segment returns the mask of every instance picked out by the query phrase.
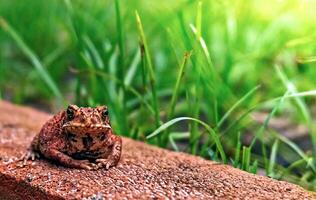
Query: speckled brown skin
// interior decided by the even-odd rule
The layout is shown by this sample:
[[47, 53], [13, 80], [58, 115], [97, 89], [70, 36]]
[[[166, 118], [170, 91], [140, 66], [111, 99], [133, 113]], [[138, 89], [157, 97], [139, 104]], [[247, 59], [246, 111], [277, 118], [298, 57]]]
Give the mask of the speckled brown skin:
[[45, 123], [40, 132], [34, 138], [28, 152], [23, 157], [24, 162], [31, 158], [33, 161], [37, 153], [39, 153], [49, 159], [56, 161], [65, 166], [75, 168], [81, 168], [89, 170], [95, 170], [101, 168], [108, 168], [117, 164], [120, 159], [122, 147], [122, 142], [121, 138], [113, 134], [108, 115], [107, 107], [101, 106], [94, 108], [77, 107], [76, 105], [69, 105], [67, 109], [58, 113]]

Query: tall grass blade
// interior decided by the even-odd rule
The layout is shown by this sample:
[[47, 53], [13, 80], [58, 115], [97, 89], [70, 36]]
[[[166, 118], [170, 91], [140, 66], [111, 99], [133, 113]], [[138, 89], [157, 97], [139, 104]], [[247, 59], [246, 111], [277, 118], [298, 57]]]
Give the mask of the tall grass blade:
[[234, 167], [238, 167], [240, 161], [240, 157], [241, 143], [240, 132], [238, 132], [237, 140], [238, 138], [237, 143], [235, 149], [235, 157], [233, 161], [233, 165]]
[[[125, 75], [125, 64], [126, 66], [125, 59], [126, 61], [125, 54], [125, 49], [124, 32], [124, 28], [122, 20], [122, 16], [120, 4], [120, 0], [115, 0], [115, 7], [116, 19], [117, 35], [117, 39], [119, 46], [119, 58], [118, 62], [119, 64], [117, 72], [117, 77], [119, 77], [119, 79], [124, 80], [126, 76]], [[123, 84], [120, 89], [119, 91], [119, 95], [118, 95], [121, 106], [120, 107], [121, 117], [123, 121], [120, 123], [122, 123], [122, 127], [124, 132], [128, 132], [127, 118], [126, 97], [125, 84]]]
[[202, 14], [202, 1], [200, 1], [199, 0], [197, 9], [196, 24], [195, 22], [196, 26], [196, 35], [197, 41], [200, 41], [201, 35]]
[[174, 87], [172, 95], [171, 102], [169, 107], [168, 118], [169, 119], [174, 115], [174, 111], [177, 99], [178, 99], [179, 95], [179, 93], [180, 85], [185, 73], [185, 68], [188, 61], [189, 60], [192, 53], [190, 52], [186, 52], [182, 61], [180, 67], [176, 81], [175, 87]]
[[72, 38], [74, 38], [75, 43], [78, 43], [79, 39], [78, 40], [78, 35], [75, 25], [73, 18], [74, 14], [74, 10], [72, 4], [70, 0], [64, 0], [64, 3], [66, 7], [67, 11], [66, 19], [68, 23], [70, 29], [73, 36]]
[[199, 34], [197, 29], [196, 28], [193, 24], [190, 24], [190, 27], [192, 31], [199, 39], [200, 40], [198, 40], [201, 47], [203, 51], [205, 57], [207, 61], [209, 66], [212, 66], [213, 73], [214, 73], [211, 57], [205, 41], [201, 35], [199, 37], [198, 34]]
[[91, 93], [95, 96], [97, 92], [97, 81], [96, 76], [92, 73], [90, 72], [94, 70], [94, 66], [90, 53], [89, 54], [88, 50], [84, 49], [80, 54], [81, 57], [86, 64], [87, 68], [89, 69], [89, 73], [87, 74], [89, 77], [90, 82], [89, 83], [91, 87], [90, 86]]
[[149, 50], [145, 36], [141, 20], [139, 15], [137, 11], [135, 11], [137, 26], [140, 38], [141, 46], [143, 49], [146, 60], [147, 67], [149, 74], [150, 83], [151, 87], [152, 97], [153, 106], [155, 113], [155, 123], [156, 127], [158, 127], [160, 123], [159, 108], [158, 104], [158, 100], [156, 92], [156, 82], [155, 75], [153, 67]]
[[122, 19], [120, 5], [120, 0], [115, 0], [115, 7], [116, 19], [117, 35], [117, 40], [119, 45], [119, 49], [120, 61], [119, 59], [120, 67], [119, 65], [120, 70], [118, 72], [119, 77], [122, 78], [123, 78], [125, 74], [125, 69], [124, 71], [125, 65], [125, 50], [124, 33]]
[[91, 55], [92, 55], [97, 67], [100, 69], [104, 69], [104, 64], [102, 59], [98, 51], [95, 46], [91, 40], [88, 36], [84, 36], [83, 39], [87, 46], [90, 51]]
[[268, 171], [268, 174], [267, 175], [271, 177], [275, 177], [274, 171], [273, 170], [275, 166], [277, 153], [278, 149], [279, 141], [280, 140], [276, 139], [272, 146], [272, 148], [270, 156]]
[[246, 171], [249, 171], [250, 165], [251, 148], [252, 147], [249, 147], [243, 146], [242, 159], [242, 169]]
[[[175, 107], [179, 94], [180, 84], [183, 78], [184, 77], [186, 64], [189, 59], [191, 55], [191, 52], [186, 52], [182, 61], [180, 67], [177, 78], [175, 86], [173, 90], [171, 101], [168, 112], [167, 117], [168, 121], [174, 115], [174, 111]], [[166, 133], [163, 134], [163, 142], [165, 146], [167, 142], [166, 141], [169, 136], [169, 129], [166, 129]]]
[[124, 83], [126, 86], [131, 84], [132, 81], [135, 76], [137, 69], [138, 64], [139, 64], [141, 59], [140, 55], [140, 51], [136, 51], [135, 55], [134, 56], [131, 64], [126, 74], [126, 76], [124, 82]]
[[258, 165], [258, 161], [256, 159], [250, 167], [249, 172], [255, 174], [257, 174]]
[[12, 37], [17, 44], [18, 46], [21, 50], [30, 60], [37, 71], [40, 77], [46, 84], [50, 90], [51, 90], [58, 100], [60, 104], [64, 103], [64, 99], [57, 85], [45, 68], [42, 64], [38, 57], [35, 54], [27, 45], [23, 40], [20, 35], [16, 32], [14, 28], [9, 25], [3, 18], [0, 18], [0, 27]]

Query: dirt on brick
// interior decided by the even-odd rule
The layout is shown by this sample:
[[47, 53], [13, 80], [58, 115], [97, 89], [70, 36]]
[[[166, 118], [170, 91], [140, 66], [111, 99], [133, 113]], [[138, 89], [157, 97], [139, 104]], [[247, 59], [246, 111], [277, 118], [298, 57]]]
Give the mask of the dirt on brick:
[[255, 199], [316, 199], [315, 193], [309, 192], [298, 186], [286, 182], [274, 180], [263, 176], [254, 175], [228, 166], [183, 153], [178, 153], [155, 147], [123, 137], [123, 151], [120, 163], [115, 167], [108, 170], [87, 171], [87, 170], [72, 169], [60, 166], [45, 159], [39, 159], [33, 162], [29, 161], [27, 166], [21, 168], [16, 160], [23, 154], [30, 143], [34, 135], [38, 132], [42, 125], [51, 115], [26, 107], [16, 106], [0, 100], [0, 199], [21, 199], [25, 200], [32, 199], [128, 199]]

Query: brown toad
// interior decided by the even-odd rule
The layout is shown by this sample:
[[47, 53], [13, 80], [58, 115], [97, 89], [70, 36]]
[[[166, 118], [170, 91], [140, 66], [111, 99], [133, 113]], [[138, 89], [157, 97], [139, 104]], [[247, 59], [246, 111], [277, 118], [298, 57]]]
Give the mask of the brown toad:
[[30, 157], [33, 161], [37, 152], [38, 153], [49, 159], [56, 161], [67, 167], [80, 168], [91, 170], [93, 170], [105, 167], [106, 169], [117, 164], [120, 159], [122, 147], [122, 139], [114, 134], [109, 121], [108, 110], [106, 106], [100, 106], [95, 108], [85, 107], [79, 107], [75, 105], [69, 105], [67, 109], [58, 113], [45, 123], [39, 133], [34, 137], [28, 153], [23, 158], [25, 163]]

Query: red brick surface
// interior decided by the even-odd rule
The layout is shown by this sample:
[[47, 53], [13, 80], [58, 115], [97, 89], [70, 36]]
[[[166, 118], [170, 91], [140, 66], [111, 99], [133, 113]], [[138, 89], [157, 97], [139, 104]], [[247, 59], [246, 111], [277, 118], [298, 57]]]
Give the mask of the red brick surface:
[[167, 197], [178, 199], [303, 199], [311, 199], [316, 198], [314, 193], [306, 191], [300, 187], [289, 183], [273, 180], [269, 178], [252, 174], [227, 166], [182, 153], [177, 153], [150, 146], [127, 138], [123, 138], [123, 153], [122, 158], [118, 166], [107, 171], [105, 170], [89, 171], [62, 167], [44, 159], [40, 159], [30, 163], [22, 169], [16, 159], [21, 156], [34, 136], [50, 115], [29, 108], [15, 106], [9, 103], [0, 101], [0, 199], [104, 199], [112, 198], [117, 199], [163, 199]]

